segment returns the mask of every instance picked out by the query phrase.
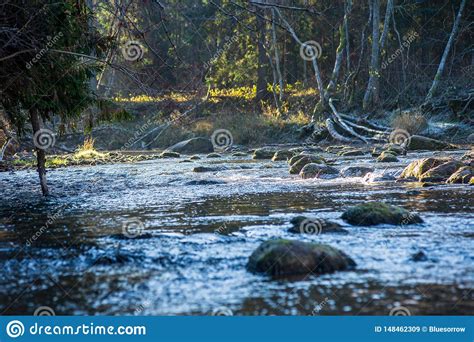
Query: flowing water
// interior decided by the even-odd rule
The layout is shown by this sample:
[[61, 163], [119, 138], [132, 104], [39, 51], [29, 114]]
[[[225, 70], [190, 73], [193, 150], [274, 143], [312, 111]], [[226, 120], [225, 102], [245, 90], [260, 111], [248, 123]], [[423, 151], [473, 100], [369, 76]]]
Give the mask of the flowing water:
[[[190, 163], [180, 163], [182, 159], [159, 159], [140, 163], [56, 169], [47, 174], [53, 196], [44, 200], [39, 194], [37, 176], [34, 170], [0, 174], [1, 201], [0, 206], [0, 309], [1, 314], [32, 314], [39, 306], [49, 306], [59, 315], [184, 315], [207, 314], [263, 315], [330, 315], [339, 314], [388, 315], [391, 309], [402, 306], [412, 314], [472, 314], [474, 308], [472, 288], [474, 284], [474, 223], [472, 187], [464, 185], [445, 185], [427, 188], [417, 183], [389, 182], [366, 184], [359, 178], [339, 178], [332, 180], [304, 180], [289, 174], [286, 162], [254, 161], [247, 157], [226, 157], [219, 159], [204, 159]], [[327, 243], [344, 251], [356, 261], [358, 267], [353, 271], [291, 279], [276, 279], [249, 273], [245, 267], [250, 254], [262, 241], [277, 237]], [[424, 224], [401, 226], [352, 227], [338, 218], [346, 207], [370, 200], [384, 201], [418, 212], [424, 220]], [[349, 234], [300, 235], [288, 232], [290, 218], [300, 214], [308, 214], [337, 221], [345, 226]], [[340, 158], [335, 167], [358, 164], [375, 166], [379, 170], [397, 171], [423, 154], [411, 154], [399, 163], [372, 163], [373, 158]], [[191, 172], [194, 166], [211, 164], [227, 166], [223, 171], [200, 173]], [[124, 226], [145, 230], [136, 238], [128, 238], [122, 234]], [[416, 262], [410, 258], [420, 250], [426, 254], [428, 260]], [[463, 151], [450, 152], [459, 156]]]

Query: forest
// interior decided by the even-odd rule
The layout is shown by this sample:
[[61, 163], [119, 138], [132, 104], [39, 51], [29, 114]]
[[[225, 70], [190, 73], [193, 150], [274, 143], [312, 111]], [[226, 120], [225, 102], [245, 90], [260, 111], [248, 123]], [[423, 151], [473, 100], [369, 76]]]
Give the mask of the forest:
[[5, 273], [0, 282], [0, 313], [12, 315], [472, 315], [474, 304], [472, 295], [474, 147], [474, 5], [466, 0], [0, 0], [0, 264]]

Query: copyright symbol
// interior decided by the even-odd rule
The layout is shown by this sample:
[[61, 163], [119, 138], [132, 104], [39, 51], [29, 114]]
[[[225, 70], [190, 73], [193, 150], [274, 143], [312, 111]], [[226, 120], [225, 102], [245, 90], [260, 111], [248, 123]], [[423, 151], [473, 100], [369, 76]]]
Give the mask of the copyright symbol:
[[422, 328], [422, 332], [427, 332], [427, 330], [428, 330], [426, 326], [423, 326]]

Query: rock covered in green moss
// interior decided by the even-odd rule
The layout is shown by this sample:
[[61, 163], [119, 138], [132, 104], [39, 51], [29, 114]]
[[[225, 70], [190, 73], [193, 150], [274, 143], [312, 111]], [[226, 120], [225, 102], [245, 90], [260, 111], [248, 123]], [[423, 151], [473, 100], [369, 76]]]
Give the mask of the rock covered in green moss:
[[376, 161], [379, 162], [397, 162], [399, 161], [397, 157], [392, 153], [388, 151], [384, 151], [377, 157]]
[[353, 225], [364, 226], [382, 224], [392, 224], [396, 225], [403, 224], [411, 224], [422, 223], [423, 221], [418, 214], [412, 213], [403, 208], [381, 202], [367, 202], [347, 209], [341, 216], [343, 220]]
[[446, 182], [449, 183], [455, 183], [470, 184], [474, 178], [474, 168], [469, 166], [464, 166], [460, 168], [449, 177]]
[[342, 233], [346, 234], [349, 232], [347, 230], [343, 229], [341, 225], [335, 222], [325, 219], [318, 218], [312, 217], [301, 216], [297, 216], [292, 218], [290, 222], [292, 226], [288, 231], [292, 233], [301, 234], [317, 235], [325, 233]]
[[253, 154], [253, 159], [271, 159], [274, 155], [276, 151], [275, 149], [267, 147], [263, 147], [263, 148], [256, 149]]
[[424, 182], [440, 182], [445, 181], [460, 168], [464, 165], [461, 162], [453, 160], [437, 166], [430, 169], [424, 173], [419, 177], [419, 181]]
[[264, 241], [250, 256], [247, 266], [248, 270], [255, 273], [264, 273], [271, 276], [285, 276], [309, 274], [323, 274], [352, 269], [356, 266], [355, 261], [341, 251], [328, 245], [303, 242], [299, 241], [282, 239]]
[[299, 174], [301, 178], [306, 179], [313, 178], [330, 179], [337, 178], [339, 174], [339, 170], [333, 167], [323, 164], [313, 163], [309, 163], [304, 166], [301, 170]]
[[218, 153], [211, 153], [207, 154], [206, 158], [221, 158], [222, 156]]
[[426, 172], [431, 169], [447, 162], [453, 160], [449, 158], [437, 158], [431, 157], [429, 158], [425, 158], [413, 161], [401, 172], [400, 178], [409, 178], [413, 177], [418, 179]]
[[275, 152], [272, 158], [272, 161], [280, 161], [284, 160], [285, 161], [291, 158], [294, 154], [295, 153], [288, 151], [290, 150], [280, 150], [276, 152]]
[[299, 155], [293, 157], [289, 160], [290, 170], [290, 174], [299, 174], [301, 170], [302, 170], [304, 166], [310, 163], [323, 164], [325, 163], [325, 159], [317, 155]]

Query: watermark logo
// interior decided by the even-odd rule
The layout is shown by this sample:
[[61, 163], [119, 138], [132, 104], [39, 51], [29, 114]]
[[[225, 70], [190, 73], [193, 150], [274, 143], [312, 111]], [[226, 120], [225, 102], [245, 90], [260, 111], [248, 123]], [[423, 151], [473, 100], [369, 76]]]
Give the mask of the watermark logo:
[[411, 313], [408, 308], [407, 308], [403, 306], [397, 306], [393, 308], [390, 311], [389, 315], [392, 316], [411, 316]]
[[300, 224], [299, 229], [301, 233], [306, 234], [318, 235], [321, 234], [323, 227], [323, 223], [321, 220], [317, 219], [304, 219]]
[[215, 150], [223, 151], [224, 150], [232, 146], [233, 144], [233, 137], [230, 131], [225, 129], [218, 129], [213, 132], [213, 133], [211, 137], [211, 141]]
[[321, 46], [318, 42], [311, 40], [303, 43], [300, 47], [300, 54], [301, 58], [307, 61], [311, 61], [318, 58], [322, 55], [322, 48]]
[[35, 147], [42, 150], [45, 150], [55, 145], [55, 138], [54, 134], [51, 130], [47, 129], [40, 129], [34, 134], [33, 138], [33, 142]]
[[212, 315], [215, 316], [233, 316], [233, 311], [230, 309], [226, 307], [220, 307], [218, 308], [217, 308], [212, 311]]
[[25, 330], [23, 323], [17, 320], [13, 320], [8, 323], [6, 327], [6, 332], [8, 336], [12, 338], [16, 338], [23, 335]]
[[54, 316], [56, 315], [54, 310], [50, 307], [46, 306], [39, 306], [34, 312], [34, 316]]
[[410, 144], [411, 136], [409, 132], [403, 129], [395, 129], [390, 133], [389, 140], [390, 143], [399, 145], [403, 146], [407, 146]]
[[143, 56], [143, 48], [139, 41], [132, 40], [131, 41], [127, 41], [122, 48], [122, 54], [125, 60], [130, 61], [136, 61], [142, 58]]
[[145, 227], [144, 226], [143, 222], [138, 219], [133, 219], [127, 221], [123, 223], [122, 227], [122, 231], [125, 236], [129, 238], [135, 238], [139, 236], [143, 233]]

